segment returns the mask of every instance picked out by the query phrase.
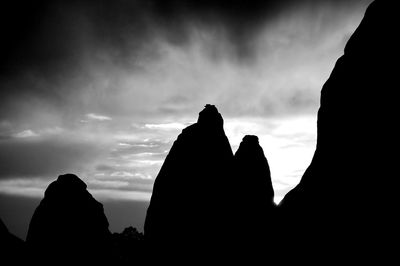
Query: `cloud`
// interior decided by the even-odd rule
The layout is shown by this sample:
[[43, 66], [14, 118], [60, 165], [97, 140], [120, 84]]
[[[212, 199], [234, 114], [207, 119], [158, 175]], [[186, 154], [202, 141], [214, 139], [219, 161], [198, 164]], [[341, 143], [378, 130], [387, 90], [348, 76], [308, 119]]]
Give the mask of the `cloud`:
[[98, 164], [100, 165], [97, 165], [95, 169], [97, 170], [95, 171], [116, 171], [115, 167], [108, 165], [102, 164]]
[[[50, 72], [58, 72], [64, 67], [77, 62], [82, 54], [76, 51], [84, 43], [91, 42], [100, 44], [102, 50], [113, 50], [113, 60], [130, 64], [126, 55], [136, 51], [144, 46], [155, 36], [162, 35], [172, 43], [179, 45], [184, 44], [187, 38], [185, 24], [190, 23], [208, 26], [220, 25], [227, 29], [229, 38], [235, 45], [238, 54], [245, 56], [251, 53], [251, 39], [264, 24], [273, 20], [283, 12], [289, 9], [304, 5], [314, 6], [324, 4], [346, 6], [350, 9], [361, 1], [353, 0], [326, 0], [322, 1], [312, 0], [282, 0], [278, 1], [254, 0], [245, 1], [235, 0], [205, 0], [201, 1], [193, 0], [180, 1], [172, 0], [139, 0], [125, 1], [121, 0], [111, 1], [100, 0], [96, 1], [90, 0], [73, 1], [53, 0], [33, 4], [30, 0], [17, 3], [9, 2], [3, 6], [7, 11], [1, 19], [1, 25], [8, 25], [1, 28], [7, 42], [2, 43], [1, 55], [7, 64], [14, 66], [12, 70], [23, 65]], [[132, 40], [129, 36], [133, 35], [137, 37]], [[98, 50], [89, 50], [95, 54]]]
[[129, 182], [125, 181], [115, 180], [103, 180], [93, 179], [95, 180], [91, 180], [88, 182], [90, 186], [94, 186], [106, 188], [111, 189], [117, 189], [129, 186]]
[[134, 175], [134, 174], [124, 171], [118, 171], [120, 172], [115, 172], [111, 173], [111, 175], [109, 176], [116, 177], [133, 177]]
[[15, 134], [14, 133], [14, 137], [19, 138], [23, 138], [36, 137], [40, 135], [36, 133], [31, 130], [25, 130], [20, 132], [19, 132]]
[[0, 159], [1, 163], [0, 170], [0, 178], [30, 178], [34, 177], [49, 178], [56, 178], [60, 173], [71, 172], [80, 172], [91, 162], [95, 160], [100, 153], [100, 149], [95, 142], [87, 141], [76, 139], [67, 139], [64, 137], [40, 138], [31, 138], [26, 137], [4, 140], [0, 140]]
[[10, 195], [15, 195], [25, 197], [29, 197], [40, 198], [44, 196], [45, 187], [49, 184], [49, 180], [43, 181], [45, 180], [37, 178], [27, 179], [23, 179], [15, 178], [8, 180], [0, 180], [0, 193]]
[[92, 113], [88, 113], [90, 114], [86, 114], [86, 117], [91, 120], [104, 121], [108, 121], [112, 120], [112, 118], [104, 115], [100, 115]]
[[[31, 58], [32, 63], [14, 59], [18, 65], [0, 75], [2, 105], [0, 109], [0, 120], [12, 118], [20, 123], [30, 118], [51, 122], [70, 123], [70, 118], [86, 113], [105, 121], [109, 117], [133, 116], [151, 119], [169, 116], [173, 120], [176, 116], [198, 111], [206, 103], [211, 102], [223, 108], [224, 115], [273, 115], [303, 111], [314, 112], [318, 105], [318, 91], [329, 74], [334, 61], [342, 51], [344, 41], [357, 25], [367, 1], [251, 1], [245, 4], [241, 1], [157, 1], [153, 1], [72, 2], [56, 1], [39, 12], [42, 27], [28, 24], [30, 36], [26, 42], [32, 49], [15, 52], [14, 57]], [[96, 114], [106, 112], [109, 116]]]
[[144, 127], [150, 129], [171, 130], [181, 130], [188, 126], [188, 125], [183, 124], [179, 123], [165, 123], [163, 124], [145, 124]]
[[110, 190], [105, 189], [103, 190], [97, 190], [93, 191], [93, 195], [97, 198], [101, 200], [122, 200], [141, 201], [150, 201], [151, 196], [151, 192], [135, 191], [124, 191]]
[[[120, 190], [121, 187], [126, 187], [128, 183], [119, 181], [89, 181], [88, 184], [88, 190], [96, 199], [101, 201], [108, 200], [124, 200], [145, 201], [149, 201], [151, 196], [151, 191], [147, 190]], [[45, 190], [49, 183], [53, 181], [38, 179], [14, 179], [12, 180], [0, 180], [0, 193], [10, 195], [25, 197], [42, 198], [44, 195]]]

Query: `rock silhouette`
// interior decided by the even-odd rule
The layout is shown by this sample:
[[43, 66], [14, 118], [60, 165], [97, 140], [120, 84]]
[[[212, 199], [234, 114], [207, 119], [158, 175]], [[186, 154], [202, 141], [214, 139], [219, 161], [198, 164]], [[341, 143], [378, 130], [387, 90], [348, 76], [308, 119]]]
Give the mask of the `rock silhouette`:
[[369, 6], [361, 23], [346, 45], [343, 56], [339, 58], [329, 78], [322, 88], [320, 108], [318, 112], [318, 128], [317, 147], [312, 161], [297, 187], [288, 193], [279, 206], [282, 217], [281, 223], [289, 229], [294, 227], [289, 225], [293, 220], [298, 224], [297, 229], [291, 230], [286, 237], [299, 241], [306, 238], [316, 246], [333, 245], [332, 243], [340, 243], [335, 250], [353, 249], [354, 246], [377, 246], [380, 241], [392, 233], [398, 220], [394, 211], [398, 208], [396, 196], [397, 187], [394, 175], [397, 172], [393, 154], [389, 150], [398, 150], [398, 144], [394, 135], [398, 111], [393, 110], [396, 105], [394, 85], [397, 80], [391, 61], [399, 58], [394, 33], [398, 31], [398, 25], [395, 21], [393, 1], [375, 1]]
[[172, 238], [178, 243], [189, 243], [209, 241], [210, 234], [217, 239], [226, 236], [225, 232], [229, 226], [231, 213], [230, 180], [230, 167], [234, 158], [231, 147], [223, 129], [223, 119], [215, 106], [207, 105], [199, 114], [197, 123], [185, 128], [174, 143], [154, 183], [153, 192], [147, 212], [144, 229], [145, 238], [153, 242], [169, 242]]
[[0, 218], [0, 254], [1, 254], [0, 258], [2, 262], [7, 262], [14, 265], [18, 265], [27, 262], [25, 261], [26, 249], [24, 241], [15, 236], [9, 232], [6, 226]]
[[[323, 87], [321, 94], [321, 104], [318, 114], [318, 136], [316, 150], [312, 161], [298, 186], [289, 192], [277, 208], [272, 205], [257, 208], [253, 211], [239, 207], [237, 215], [251, 212], [260, 214], [268, 209], [277, 211], [269, 214], [276, 222], [277, 230], [283, 231], [280, 236], [270, 234], [273, 241], [277, 241], [278, 245], [285, 245], [290, 250], [301, 250], [313, 253], [322, 249], [328, 252], [339, 252], [349, 250], [355, 245], [364, 246], [378, 243], [397, 229], [394, 225], [398, 223], [396, 212], [397, 206], [395, 179], [392, 174], [397, 172], [391, 149], [397, 150], [398, 145], [394, 142], [395, 122], [397, 118], [394, 84], [396, 75], [390, 61], [399, 57], [394, 32], [397, 32], [393, 2], [385, 1], [375, 1], [369, 7], [360, 25], [347, 43], [343, 56], [339, 58], [331, 75]], [[145, 236], [161, 236], [169, 228], [186, 240], [191, 239], [196, 227], [202, 226], [208, 230], [213, 227], [203, 221], [197, 224], [192, 217], [203, 217], [204, 212], [216, 222], [218, 215], [215, 209], [209, 212], [201, 208], [213, 202], [204, 202], [199, 206], [199, 181], [206, 176], [213, 180], [218, 180], [216, 186], [225, 200], [218, 206], [228, 206], [225, 214], [232, 219], [230, 207], [237, 202], [233, 191], [237, 191], [238, 175], [257, 177], [257, 173], [249, 174], [251, 167], [245, 167], [241, 171], [239, 161], [241, 150], [233, 160], [234, 171], [223, 169], [229, 166], [231, 160], [229, 155], [224, 165], [215, 165], [207, 160], [207, 154], [218, 154], [217, 144], [207, 146], [210, 142], [204, 143], [204, 134], [190, 133], [189, 129], [178, 137], [155, 183], [152, 200], [146, 220]], [[257, 203], [262, 202], [264, 197], [269, 199], [274, 195], [265, 183], [264, 192], [256, 191]], [[197, 128], [208, 117], [200, 115], [199, 121], [193, 128]], [[175, 202], [180, 198], [185, 202], [180, 207]], [[243, 165], [255, 163], [256, 159], [248, 161]], [[205, 189], [201, 186], [201, 190], [210, 192], [212, 188]], [[181, 190], [191, 191], [184, 195]], [[196, 146], [196, 142], [201, 143], [201, 147]], [[263, 223], [268, 227], [267, 219]], [[303, 244], [306, 238], [309, 244]], [[223, 175], [212, 175], [217, 172]]]
[[[275, 218], [274, 214], [275, 205], [273, 200], [274, 196], [269, 165], [262, 148], [259, 144], [257, 136], [246, 135], [243, 139], [234, 157], [234, 175], [237, 177], [232, 181], [237, 182], [236, 192], [231, 201], [236, 203], [236, 211], [240, 219], [239, 224], [243, 229], [244, 233], [243, 235], [245, 239], [249, 239], [255, 241], [255, 239], [264, 240], [271, 237], [273, 222]], [[240, 194], [240, 201], [236, 200]]]
[[[58, 264], [71, 263], [102, 263], [107, 262], [122, 263], [145, 262], [153, 252], [157, 260], [166, 260], [165, 254], [159, 252], [162, 247], [174, 258], [191, 256], [196, 260], [204, 258], [208, 261], [215, 249], [233, 261], [240, 256], [240, 251], [245, 255], [249, 246], [260, 245], [264, 261], [273, 261], [271, 249], [265, 248], [275, 244], [288, 253], [299, 251], [313, 256], [334, 255], [326, 258], [341, 257], [347, 249], [354, 253], [356, 248], [368, 248], [378, 252], [380, 246], [386, 246], [396, 240], [398, 223], [397, 212], [398, 208], [395, 155], [389, 151], [398, 149], [395, 126], [397, 119], [395, 88], [396, 74], [389, 62], [398, 58], [398, 50], [393, 2], [375, 1], [370, 5], [362, 22], [348, 42], [343, 55], [337, 62], [330, 77], [323, 87], [321, 94], [321, 104], [318, 114], [318, 132], [317, 147], [312, 161], [297, 187], [289, 192], [277, 207], [273, 202], [274, 194], [268, 162], [256, 136], [245, 136], [234, 156], [223, 128], [223, 118], [214, 105], [208, 105], [200, 112], [197, 123], [185, 128], [174, 143], [155, 181], [153, 192], [145, 221], [144, 236], [132, 228], [127, 228], [120, 234], [111, 235], [102, 205], [94, 199], [86, 189], [86, 184], [76, 176], [71, 174], [62, 175], [47, 188], [43, 199], [32, 217], [27, 238], [27, 246], [34, 262]], [[24, 243], [10, 234], [4, 224], [0, 221], [1, 250], [12, 258], [24, 253]], [[226, 253], [222, 253], [222, 249], [237, 246]]]
[[144, 255], [146, 251], [146, 246], [145, 246], [143, 233], [138, 232], [137, 229], [131, 226], [126, 228], [120, 233], [112, 233], [112, 239], [113, 263], [121, 264], [126, 265], [137, 264], [146, 263]]
[[226, 261], [233, 253], [237, 255], [228, 260], [233, 262], [233, 258], [243, 257], [251, 253], [265, 255], [265, 250], [254, 248], [261, 242], [264, 247], [270, 245], [273, 234], [274, 217], [275, 205], [273, 201], [274, 194], [272, 186], [269, 165], [256, 136], [245, 136], [234, 157], [229, 142], [223, 130], [223, 120], [215, 105], [206, 105], [204, 110], [200, 112], [197, 123], [190, 126], [183, 130], [174, 143], [155, 181], [152, 197], [147, 213], [145, 224], [145, 239], [158, 254], [168, 254], [164, 258], [180, 249], [180, 254], [174, 256], [171, 260], [197, 257], [206, 261], [212, 258]]
[[59, 175], [57, 180], [51, 183], [46, 190], [44, 198], [36, 209], [31, 220], [27, 236], [27, 244], [36, 260], [42, 262], [55, 264], [68, 262], [102, 262], [106, 261], [110, 253], [109, 244], [111, 234], [108, 228], [108, 222], [103, 210], [102, 204], [95, 200], [86, 188], [86, 184], [75, 175], [71, 174]]

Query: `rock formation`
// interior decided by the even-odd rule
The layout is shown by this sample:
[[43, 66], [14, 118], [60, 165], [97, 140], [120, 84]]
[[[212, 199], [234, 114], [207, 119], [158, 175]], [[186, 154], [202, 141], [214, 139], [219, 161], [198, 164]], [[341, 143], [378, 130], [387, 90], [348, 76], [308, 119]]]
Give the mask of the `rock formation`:
[[146, 249], [143, 233], [138, 232], [137, 229], [131, 226], [126, 228], [120, 233], [112, 233], [112, 249], [114, 261], [114, 265], [116, 261], [120, 264], [125, 265], [129, 265], [136, 264], [141, 265], [146, 263], [146, 254], [145, 256]]
[[52, 263], [56, 264], [68, 261], [73, 262], [104, 262], [109, 254], [108, 246], [110, 235], [108, 228], [108, 222], [103, 210], [102, 204], [95, 200], [86, 188], [86, 184], [76, 176], [72, 174], [59, 175], [57, 180], [51, 183], [46, 190], [44, 197], [35, 211], [31, 220], [27, 237], [27, 243], [33, 255], [39, 262]]
[[258, 137], [247, 135], [243, 139], [234, 157], [234, 163], [233, 165], [235, 178], [231, 181], [236, 182], [236, 196], [231, 200], [236, 203], [236, 213], [238, 213], [239, 225], [243, 228], [244, 238], [255, 240], [255, 238], [263, 239], [271, 237], [271, 233], [274, 219], [274, 213], [275, 205], [273, 200], [274, 194], [268, 162], [258, 141]]
[[396, 77], [391, 61], [396, 62], [399, 54], [395, 34], [398, 30], [398, 23], [394, 21], [394, 1], [375, 1], [369, 7], [361, 23], [346, 45], [343, 56], [339, 58], [331, 75], [323, 87], [321, 94], [321, 104], [318, 114], [318, 130], [317, 147], [312, 161], [298, 186], [287, 194], [280, 205], [283, 228], [295, 228], [289, 225], [295, 221], [299, 225], [286, 236], [299, 241], [306, 238], [316, 245], [340, 242], [337, 248], [347, 247], [351, 248], [355, 244], [372, 245], [381, 242], [374, 238], [386, 235], [385, 230], [394, 230], [395, 212], [397, 205], [395, 180], [396, 166], [392, 150], [398, 150], [398, 144], [393, 135], [398, 118], [395, 109], [397, 99], [394, 85]]
[[[206, 263], [210, 258], [234, 262], [238, 257], [244, 258], [250, 254], [261, 257], [265, 255], [265, 247], [273, 245], [275, 205], [273, 201], [274, 194], [272, 186], [269, 165], [256, 136], [245, 136], [234, 157], [229, 143], [223, 129], [223, 119], [214, 105], [206, 105], [205, 109], [200, 112], [198, 122], [183, 130], [174, 143], [155, 181], [152, 197], [147, 213], [145, 224], [145, 239], [158, 254], [163, 254], [163, 260], [178, 250], [179, 254], [172, 255], [171, 261], [189, 259], [194, 257], [204, 259]], [[256, 246], [262, 245], [262, 249]]]
[[[287, 194], [272, 216], [279, 220], [274, 229], [281, 232], [273, 241], [289, 250], [302, 250], [314, 253], [321, 249], [337, 252], [350, 250], [355, 246], [376, 246], [397, 230], [398, 219], [395, 211], [397, 207], [396, 164], [391, 150], [397, 151], [398, 145], [394, 134], [397, 120], [395, 83], [396, 73], [391, 61], [396, 62], [399, 57], [395, 33], [397, 29], [394, 3], [389, 1], [375, 1], [369, 7], [360, 25], [347, 43], [343, 56], [339, 58], [332, 73], [321, 92], [321, 104], [318, 114], [318, 136], [315, 154], [299, 185]], [[246, 176], [246, 180], [262, 180], [268, 164], [264, 160], [248, 159], [254, 157], [262, 158], [259, 152], [245, 153], [247, 144], [256, 142], [254, 138], [245, 139], [233, 160], [226, 146], [230, 145], [222, 131], [222, 119], [214, 107], [208, 106], [200, 115], [198, 123], [184, 130], [175, 143], [157, 178], [146, 222], [145, 235], [158, 237], [170, 229], [181, 239], [189, 240], [197, 231], [200, 239], [206, 230], [214, 236], [218, 233], [224, 217], [228, 217], [230, 230], [238, 223], [232, 219], [235, 207], [238, 216], [247, 211], [246, 216], [250, 217], [252, 212], [259, 215], [253, 205], [246, 210], [237, 200], [241, 176]], [[273, 193], [269, 184], [264, 183], [254, 195], [259, 198], [253, 202], [271, 202]], [[260, 174], [251, 172], [252, 164], [260, 165]], [[217, 140], [217, 136], [211, 128], [219, 128], [221, 138], [215, 142], [208, 139]], [[225, 214], [219, 214], [212, 202], [226, 210]], [[214, 201], [200, 201], [205, 195], [213, 195]], [[208, 187], [201, 181], [205, 178], [211, 183]], [[245, 182], [242, 187], [244, 191], [254, 188], [246, 188]], [[264, 208], [275, 210], [272, 204]], [[250, 218], [241, 220], [249, 222], [256, 220]], [[226, 163], [215, 164], [216, 159]], [[220, 153], [227, 154], [224, 158]], [[229, 168], [230, 162], [234, 165]]]
[[7, 228], [1, 219], [0, 220], [0, 261], [9, 263], [12, 265], [19, 265], [25, 263], [26, 254], [26, 250], [24, 241], [15, 236], [9, 232]]
[[200, 112], [197, 123], [185, 128], [174, 143], [155, 181], [153, 192], [146, 218], [144, 230], [146, 239], [160, 242], [174, 239], [178, 242], [197, 242], [208, 239], [210, 235], [218, 238], [228, 226], [230, 198], [229, 180], [230, 176], [229, 170], [233, 159], [233, 154], [228, 140], [223, 129], [223, 119], [214, 105], [206, 105], [205, 109]]

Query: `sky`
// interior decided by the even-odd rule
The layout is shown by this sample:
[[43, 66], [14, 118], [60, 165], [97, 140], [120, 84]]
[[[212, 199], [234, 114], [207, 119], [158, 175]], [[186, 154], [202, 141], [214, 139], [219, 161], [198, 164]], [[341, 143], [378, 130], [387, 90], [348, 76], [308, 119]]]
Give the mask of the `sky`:
[[349, 38], [360, 22], [370, 0], [338, 0], [260, 1], [221, 0], [185, 1], [171, 0], [61, 1], [47, 1], [5, 2], [0, 21], [4, 41], [0, 46], [0, 216], [12, 232], [24, 239], [29, 221], [48, 184], [64, 173], [74, 173], [86, 182], [89, 190], [104, 206], [112, 231], [121, 231], [130, 224], [142, 230], [146, 210], [151, 194], [153, 182], [172, 144], [183, 128], [195, 122], [205, 104], [215, 104], [224, 118], [224, 128], [234, 152], [246, 134], [257, 135], [270, 165], [276, 203], [297, 184], [312, 158], [316, 142], [316, 121], [320, 91]]

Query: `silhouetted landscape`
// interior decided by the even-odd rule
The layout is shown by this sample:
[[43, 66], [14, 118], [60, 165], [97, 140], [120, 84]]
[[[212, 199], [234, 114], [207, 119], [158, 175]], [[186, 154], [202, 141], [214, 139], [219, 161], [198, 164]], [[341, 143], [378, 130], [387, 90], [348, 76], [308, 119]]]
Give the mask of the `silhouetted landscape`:
[[[63, 174], [49, 185], [30, 222], [26, 243], [12, 235], [1, 221], [0, 228], [2, 260], [20, 263], [68, 264], [77, 263], [109, 263], [113, 265], [141, 265], [147, 262], [182, 262], [189, 265], [201, 261], [209, 261], [216, 256], [220, 260], [229, 260], [262, 258], [264, 264], [278, 261], [277, 254], [301, 254], [305, 256], [337, 259], [349, 254], [354, 257], [378, 254], [395, 236], [398, 226], [397, 209], [396, 162], [397, 142], [395, 138], [396, 105], [395, 86], [398, 52], [396, 37], [398, 29], [394, 20], [393, 1], [374, 1], [368, 8], [362, 22], [347, 43], [343, 55], [338, 60], [329, 78], [322, 88], [318, 120], [317, 145], [313, 159], [298, 185], [277, 205], [273, 201], [274, 195], [269, 164], [257, 136], [245, 135], [235, 155], [224, 130], [224, 121], [216, 106], [207, 104], [199, 114], [197, 122], [183, 129], [173, 144], [156, 178], [145, 222], [143, 233], [130, 226], [120, 233], [111, 233], [103, 207], [89, 192], [85, 183], [75, 174]], [[294, 256], [281, 261], [296, 261], [302, 258]], [[212, 181], [212, 185], [206, 182], [205, 178]]]

